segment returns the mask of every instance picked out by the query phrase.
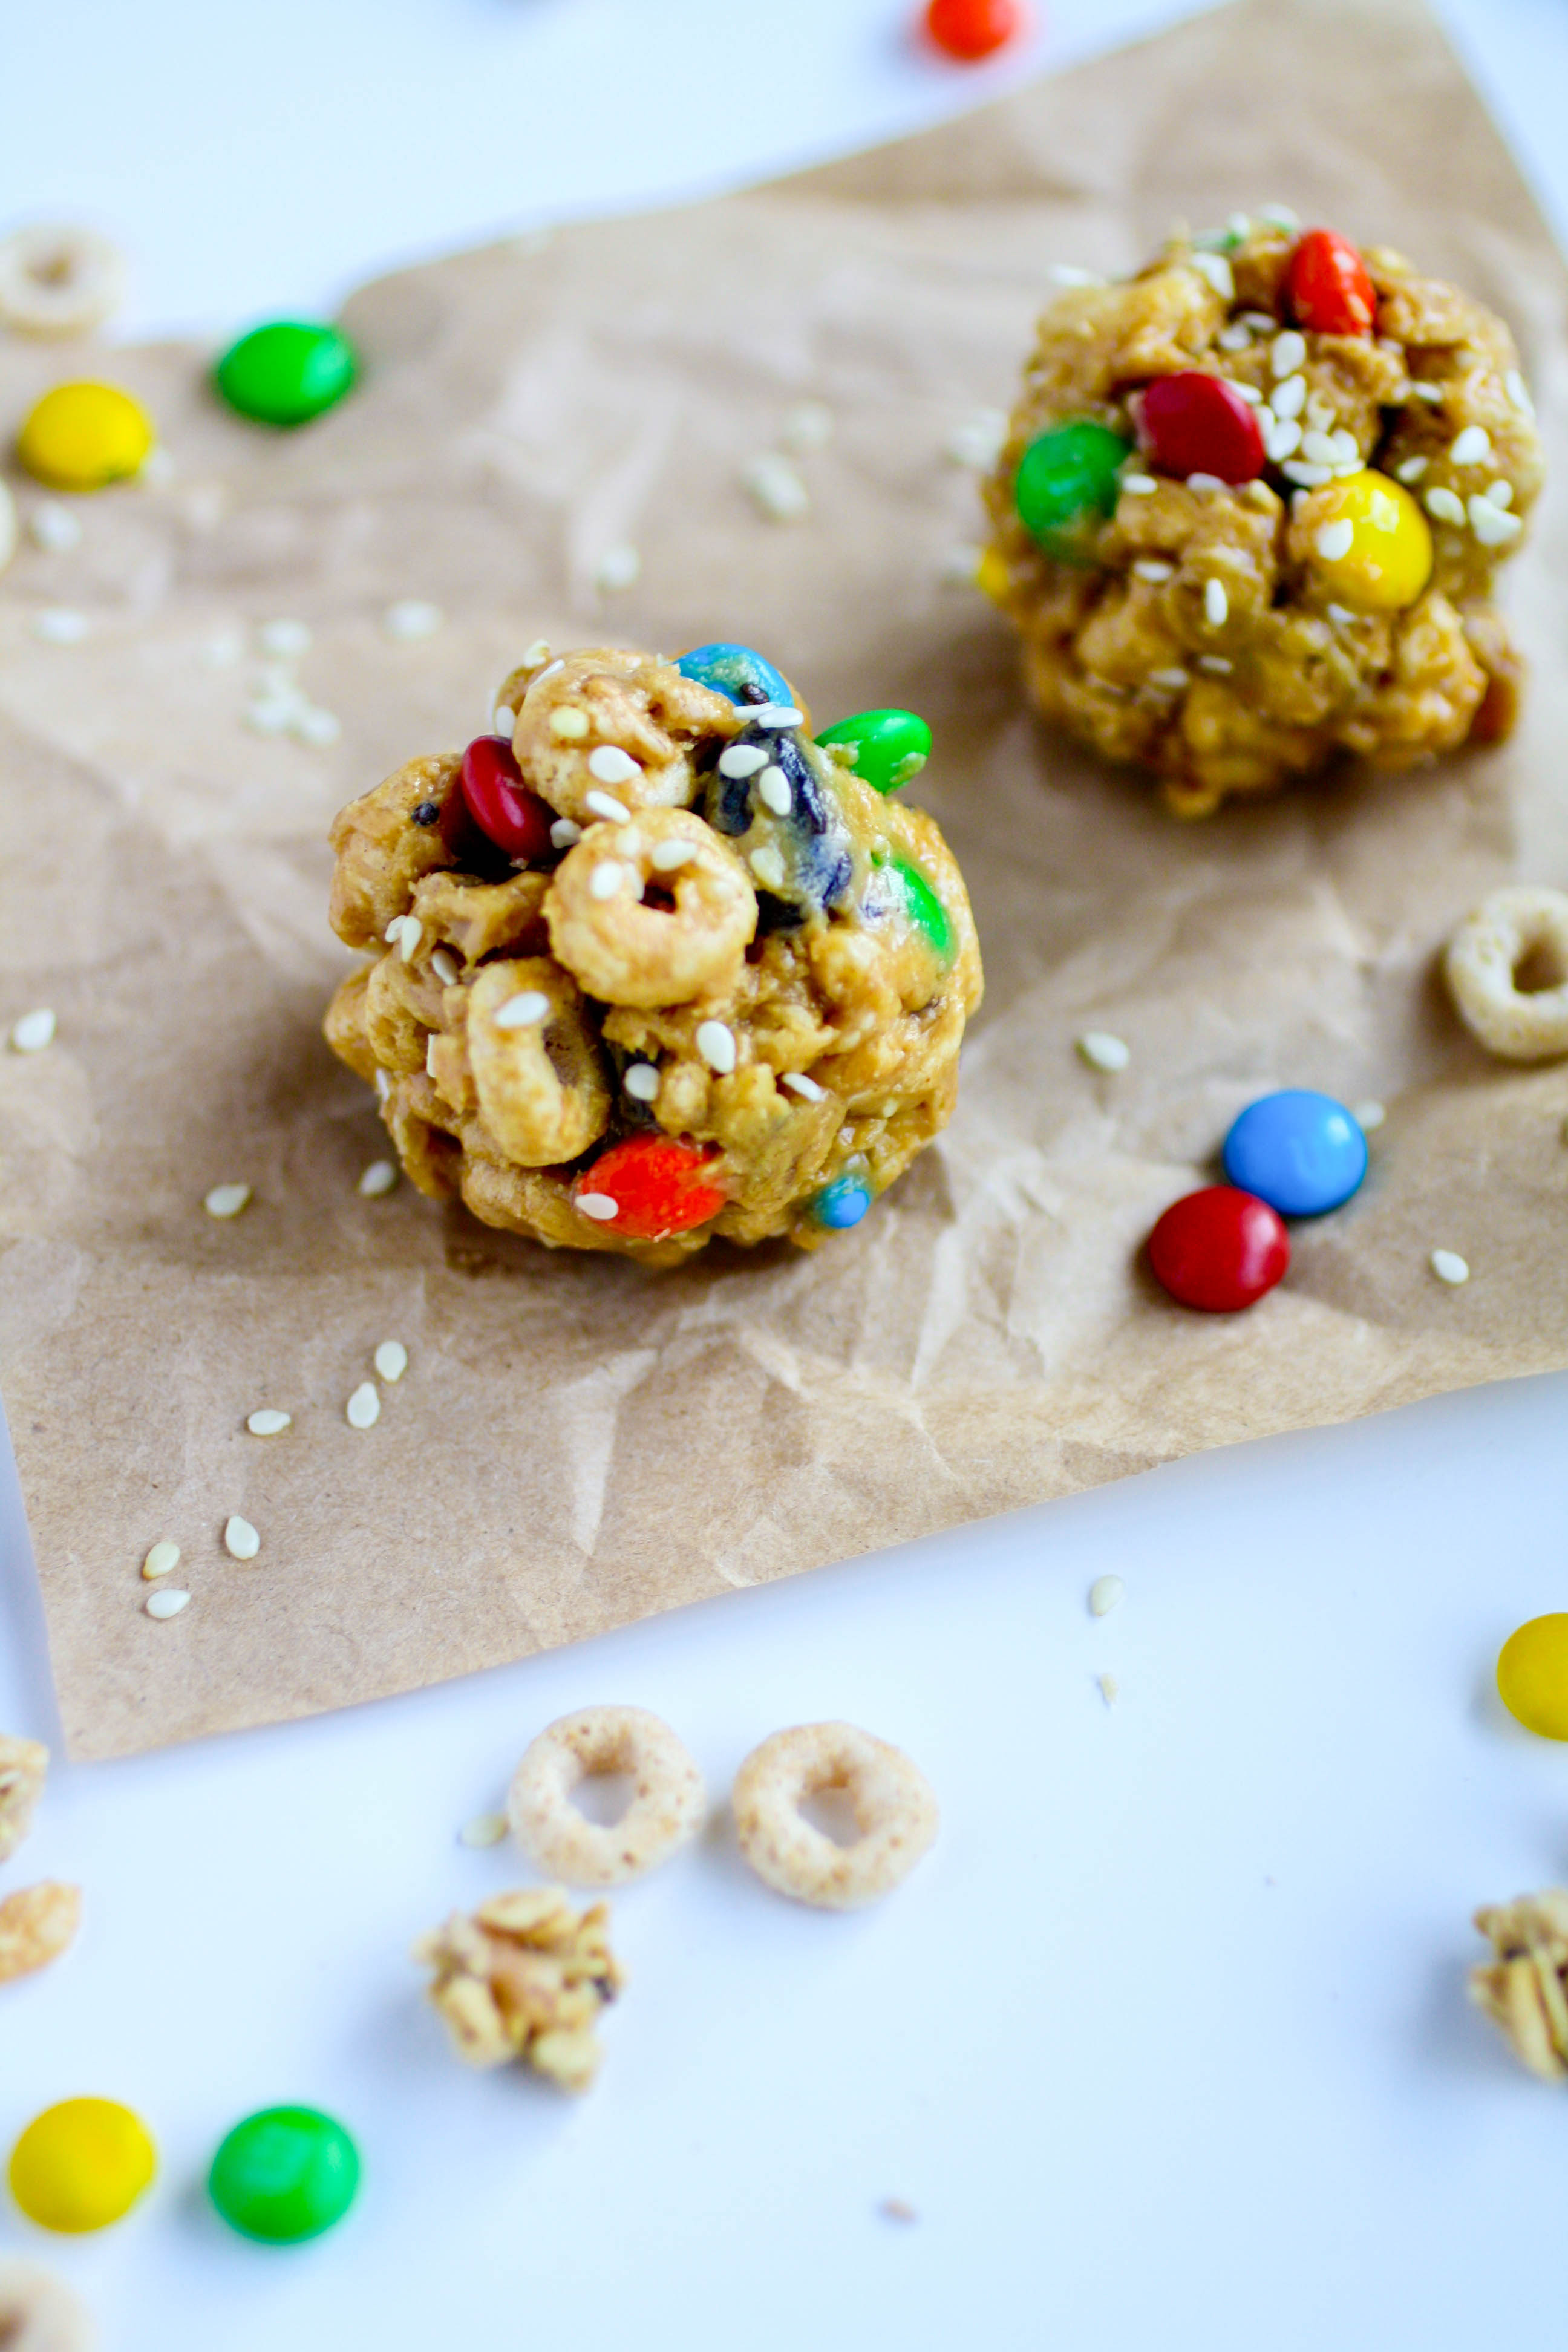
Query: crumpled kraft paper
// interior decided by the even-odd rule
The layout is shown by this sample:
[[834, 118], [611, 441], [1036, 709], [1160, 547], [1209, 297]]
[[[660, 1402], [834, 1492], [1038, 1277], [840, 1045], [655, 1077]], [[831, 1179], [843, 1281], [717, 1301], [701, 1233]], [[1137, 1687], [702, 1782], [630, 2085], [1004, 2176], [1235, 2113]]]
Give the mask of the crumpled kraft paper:
[[[1184, 830], [1137, 778], [1101, 770], [1026, 716], [1004, 624], [951, 573], [980, 529], [974, 483], [943, 446], [979, 406], [1005, 407], [1053, 263], [1132, 267], [1179, 215], [1198, 226], [1272, 199], [1469, 285], [1513, 322], [1562, 466], [1564, 272], [1524, 185], [1428, 18], [1400, 1], [1260, 0], [1199, 21], [896, 147], [728, 200], [464, 255], [366, 288], [345, 318], [368, 362], [363, 391], [313, 427], [279, 437], [220, 411], [191, 347], [115, 351], [108, 370], [149, 401], [174, 464], [171, 477], [84, 501], [76, 552], [25, 549], [0, 582], [1, 1018], [51, 1004], [59, 1035], [45, 1054], [0, 1053], [0, 1360], [72, 1753], [100, 1757], [394, 1692], [1222, 1444], [1568, 1362], [1566, 1066], [1518, 1072], [1487, 1059], [1446, 1006], [1433, 959], [1453, 920], [1505, 876], [1568, 882], [1563, 498], [1552, 494], [1507, 592], [1537, 667], [1523, 730], [1510, 747], [1390, 781], [1359, 774]], [[537, 635], [553, 643], [751, 641], [781, 663], [823, 721], [869, 704], [913, 704], [934, 724], [937, 753], [918, 786], [965, 866], [990, 983], [950, 1131], [864, 1224], [815, 1254], [712, 1252], [673, 1276], [533, 1248], [399, 1190], [364, 1200], [355, 1180], [387, 1148], [368, 1092], [327, 1054], [319, 1021], [344, 957], [325, 925], [330, 814], [413, 753], [455, 746], [485, 725], [492, 686]], [[1280, 1083], [1386, 1103], [1365, 1191], [1342, 1213], [1298, 1229], [1289, 1280], [1247, 1317], [1207, 1319], [1165, 1302], [1140, 1266], [1139, 1244], [1167, 1202], [1204, 1180], [1234, 1112]], [[255, 629], [278, 616], [309, 624], [310, 651], [280, 665], [342, 729], [326, 748], [247, 730], [247, 705], [277, 697]], [[741, 478], [805, 399], [831, 411], [831, 443], [796, 458], [812, 511], [788, 526], [757, 513]], [[0, 428], [83, 354], [0, 347]], [[411, 1356], [373, 1430], [351, 1429], [343, 1407], [385, 1337]], [[184, 1614], [149, 1622], [138, 1564], [157, 1538], [180, 1543]], [[1129, 1041], [1126, 1072], [1098, 1076], [1073, 1051], [1088, 1026]], [[446, 625], [416, 643], [385, 633], [387, 607], [429, 598]], [[599, 559], [621, 541], [642, 553], [635, 587], [601, 593]], [[82, 642], [40, 642], [36, 614], [64, 606], [87, 616]], [[244, 1214], [220, 1224], [201, 1205], [221, 1180], [255, 1187]], [[1468, 1286], [1444, 1288], [1426, 1263], [1438, 1244], [1471, 1262]], [[223, 1549], [231, 1512], [261, 1531], [252, 1565]], [[246, 1434], [259, 1405], [292, 1412], [282, 1437]]]

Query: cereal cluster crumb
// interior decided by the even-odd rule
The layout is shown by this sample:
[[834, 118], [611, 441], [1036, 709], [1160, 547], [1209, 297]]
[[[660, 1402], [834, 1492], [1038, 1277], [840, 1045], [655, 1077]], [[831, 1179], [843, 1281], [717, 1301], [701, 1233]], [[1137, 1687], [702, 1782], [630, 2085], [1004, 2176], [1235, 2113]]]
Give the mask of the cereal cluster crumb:
[[0, 1902], [0, 1983], [10, 1981], [45, 1967], [62, 1954], [73, 1940], [80, 1922], [81, 1891], [68, 1883], [47, 1881], [15, 1892]]
[[414, 1947], [414, 1958], [435, 1971], [428, 1997], [447, 2023], [458, 2056], [478, 2067], [495, 2067], [519, 2057], [565, 2091], [581, 2092], [592, 2085], [603, 2053], [594, 2028], [602, 2011], [616, 1996], [625, 1979], [607, 1943], [608, 1906], [602, 1902], [579, 1914], [562, 1889], [543, 1888], [506, 1893], [480, 1905], [472, 1915], [458, 1913]]
[[48, 1758], [47, 1748], [36, 1741], [0, 1735], [0, 1863], [9, 1858], [26, 1835], [44, 1785]]
[[1473, 1968], [1469, 1979], [1471, 1999], [1497, 2023], [1521, 2063], [1541, 2079], [1553, 2083], [1568, 2077], [1568, 1889], [1551, 1889], [1502, 1906], [1483, 1907], [1475, 1914], [1475, 1925], [1494, 1947], [1495, 1960]]

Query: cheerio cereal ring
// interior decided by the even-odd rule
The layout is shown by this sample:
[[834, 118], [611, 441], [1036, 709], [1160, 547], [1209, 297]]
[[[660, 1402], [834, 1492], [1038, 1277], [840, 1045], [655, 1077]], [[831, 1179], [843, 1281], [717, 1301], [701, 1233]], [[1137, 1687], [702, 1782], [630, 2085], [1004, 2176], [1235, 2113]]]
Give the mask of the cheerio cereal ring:
[[122, 299], [124, 269], [121, 255], [107, 239], [84, 229], [38, 225], [16, 231], [0, 240], [0, 323], [16, 331], [43, 336], [68, 336], [88, 331], [106, 319]]
[[68, 2286], [35, 2264], [0, 2260], [0, 2344], [8, 2352], [94, 2352], [100, 2341], [98, 2330], [87, 2310]]
[[[820, 1907], [851, 1908], [874, 1901], [898, 1885], [933, 1843], [941, 1818], [934, 1795], [921, 1773], [900, 1750], [848, 1724], [826, 1723], [784, 1729], [763, 1742], [742, 1764], [732, 1789], [732, 1806], [742, 1851], [753, 1870], [775, 1891]], [[806, 1799], [831, 1791], [843, 1791], [861, 1835], [849, 1845], [840, 1845], [805, 1819], [800, 1809]]]
[[[700, 1772], [683, 1745], [659, 1717], [629, 1706], [584, 1708], [551, 1723], [529, 1746], [514, 1776], [508, 1797], [509, 1819], [517, 1841], [542, 1873], [569, 1884], [597, 1886], [621, 1883], [649, 1872], [698, 1832], [707, 1800]], [[609, 1826], [592, 1822], [573, 1803], [573, 1791], [584, 1778], [625, 1774], [634, 1781], [632, 1799], [620, 1819]]]
[[587, 994], [621, 1006], [651, 1009], [726, 995], [737, 982], [757, 923], [757, 899], [744, 866], [730, 845], [695, 811], [644, 809], [629, 823], [598, 823], [570, 850], [552, 877], [543, 906], [553, 953]]
[[[1542, 1060], [1568, 1054], [1568, 895], [1547, 887], [1516, 887], [1494, 891], [1457, 929], [1447, 950], [1444, 969], [1450, 992], [1463, 1020], [1484, 1046], [1500, 1057], [1517, 1061]], [[1521, 979], [1531, 964], [1547, 984], [1534, 989], [1521, 987]]]

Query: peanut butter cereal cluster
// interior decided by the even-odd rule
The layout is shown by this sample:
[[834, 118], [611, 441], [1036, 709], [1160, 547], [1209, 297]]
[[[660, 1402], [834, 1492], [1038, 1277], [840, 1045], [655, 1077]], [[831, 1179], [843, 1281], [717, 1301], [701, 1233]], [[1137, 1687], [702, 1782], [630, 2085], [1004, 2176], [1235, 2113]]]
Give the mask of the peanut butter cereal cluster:
[[987, 498], [994, 526], [980, 581], [1021, 632], [1027, 688], [1038, 708], [1107, 756], [1152, 770], [1176, 814], [1205, 815], [1229, 795], [1268, 792], [1347, 751], [1394, 769], [1510, 730], [1521, 667], [1490, 597], [1495, 569], [1519, 544], [1544, 473], [1533, 413], [1508, 329], [1481, 306], [1384, 247], [1365, 250], [1276, 212], [1196, 244], [1179, 237], [1131, 281], [1066, 288], [1046, 313]]
[[414, 1947], [414, 1959], [434, 1970], [427, 1995], [447, 2026], [455, 2052], [467, 2063], [486, 2069], [520, 2058], [565, 2091], [584, 2092], [595, 2078], [602, 2054], [595, 2028], [600, 2012], [620, 1991], [624, 1976], [607, 1943], [608, 1910], [602, 1903], [579, 1914], [558, 1888], [539, 1888], [502, 1894], [481, 1905], [472, 1916], [458, 1913]]
[[805, 1248], [856, 1223], [952, 1116], [962, 1034], [983, 991], [978, 945], [962, 877], [932, 819], [889, 798], [924, 762], [931, 733], [912, 712], [867, 711], [816, 734], [784, 677], [749, 647], [708, 645], [675, 661], [628, 649], [589, 649], [554, 659], [541, 644], [501, 687], [494, 733], [457, 752], [416, 759], [336, 818], [331, 919], [340, 938], [372, 959], [340, 986], [325, 1022], [329, 1043], [377, 1092], [405, 1170], [421, 1190], [552, 1246], [619, 1251], [657, 1267], [679, 1262], [717, 1234], [749, 1244], [784, 1234]]

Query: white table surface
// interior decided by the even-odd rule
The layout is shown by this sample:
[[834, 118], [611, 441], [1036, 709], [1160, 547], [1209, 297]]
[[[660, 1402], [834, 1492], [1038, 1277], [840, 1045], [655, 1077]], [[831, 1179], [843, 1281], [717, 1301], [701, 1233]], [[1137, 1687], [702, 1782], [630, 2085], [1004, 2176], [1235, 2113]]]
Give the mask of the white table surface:
[[[632, 2342], [652, 2352], [1062, 2346], [1073, 2352], [1430, 2352], [1561, 2335], [1564, 2104], [1518, 2072], [1462, 1997], [1473, 1905], [1568, 1877], [1568, 1752], [1517, 1731], [1490, 1691], [1496, 1648], [1517, 1622], [1568, 1603], [1566, 1378], [1477, 1391], [1359, 1425], [1206, 1456], [1139, 1481], [680, 1614], [480, 1678], [344, 1715], [120, 1764], [56, 1771], [36, 1834], [0, 1885], [58, 1874], [85, 1885], [87, 1927], [63, 1964], [0, 1995], [0, 2146], [41, 2105], [79, 2091], [125, 2097], [156, 2127], [162, 2178], [131, 2221], [94, 2241], [47, 2241], [0, 2201], [0, 2251], [48, 2260], [98, 2306], [109, 2352], [229, 2352]], [[60, 0], [6, 16], [0, 218], [96, 217], [137, 256], [136, 332], [327, 304], [362, 274], [511, 226], [721, 184], [887, 136], [1177, 12], [1157, 0], [1064, 0], [1027, 58], [964, 74], [913, 55], [889, 0], [279, 0], [244, 14], [179, 0]], [[944, 1836], [897, 1900], [847, 1920], [786, 1906], [747, 1876], [722, 1828], [615, 1906], [633, 1985], [608, 2023], [605, 2079], [582, 2104], [450, 2063], [404, 1948], [447, 1908], [522, 1876], [501, 1851], [460, 1849], [457, 1826], [497, 1801], [526, 1738], [557, 1712], [603, 1698], [651, 1706], [682, 1732], [720, 1796], [747, 1748], [783, 1722], [843, 1715], [908, 1746], [940, 1790]], [[199, 2185], [216, 2137], [250, 2107], [297, 2098], [339, 2112], [362, 2140], [366, 2187], [349, 2223], [308, 2250], [252, 2248], [212, 2219]], [[1568, 223], [1568, 15], [1557, 0], [1446, 0], [1444, 13], [1559, 225]], [[54, 1738], [40, 1616], [8, 1462], [0, 1598], [0, 1724]], [[1123, 1606], [1096, 1622], [1084, 1597], [1107, 1570], [1126, 1579]]]

